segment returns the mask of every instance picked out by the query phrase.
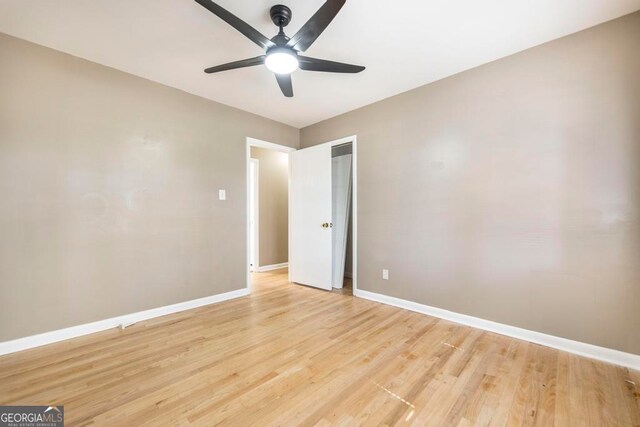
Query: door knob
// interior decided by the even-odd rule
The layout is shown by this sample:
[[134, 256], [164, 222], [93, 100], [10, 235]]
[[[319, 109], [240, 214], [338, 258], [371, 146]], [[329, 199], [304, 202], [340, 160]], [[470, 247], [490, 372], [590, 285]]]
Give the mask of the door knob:
[[325, 228], [330, 228], [334, 225], [331, 223], [326, 223], [326, 222], [322, 224], [322, 227]]

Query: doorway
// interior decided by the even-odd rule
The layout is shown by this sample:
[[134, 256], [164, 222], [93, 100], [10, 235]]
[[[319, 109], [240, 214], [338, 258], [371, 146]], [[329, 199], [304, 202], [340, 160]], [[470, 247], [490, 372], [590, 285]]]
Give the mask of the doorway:
[[345, 278], [351, 278], [351, 265], [352, 257], [349, 252], [352, 244], [351, 231], [352, 179], [352, 145], [351, 142], [334, 146], [331, 151], [332, 159], [331, 171], [332, 175], [332, 257], [332, 288], [337, 289], [350, 289], [349, 279], [345, 288]]
[[251, 291], [252, 285], [252, 279], [271, 271], [275, 271], [287, 268], [289, 255], [288, 249], [289, 239], [288, 213], [289, 209], [289, 154], [296, 149], [247, 137], [246, 148], [247, 195], [247, 286]]

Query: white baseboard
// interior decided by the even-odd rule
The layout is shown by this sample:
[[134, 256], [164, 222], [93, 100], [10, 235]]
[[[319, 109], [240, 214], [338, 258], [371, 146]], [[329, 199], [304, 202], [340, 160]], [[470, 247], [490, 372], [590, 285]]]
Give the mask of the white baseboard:
[[260, 266], [256, 267], [256, 272], [265, 272], [279, 269], [288, 267], [288, 262], [284, 262], [286, 263], [275, 264], [263, 266]]
[[138, 322], [207, 305], [232, 299], [244, 296], [249, 294], [249, 289], [242, 289], [184, 302], [166, 306], [120, 316], [85, 324], [26, 337], [4, 342], [0, 342], [0, 355], [7, 354], [69, 339], [105, 330], [123, 325], [131, 325]]
[[585, 343], [545, 334], [474, 317], [401, 299], [372, 292], [356, 289], [354, 295], [358, 297], [428, 315], [484, 330], [519, 339], [546, 346], [582, 356], [634, 369], [640, 371], [640, 355], [633, 354]]

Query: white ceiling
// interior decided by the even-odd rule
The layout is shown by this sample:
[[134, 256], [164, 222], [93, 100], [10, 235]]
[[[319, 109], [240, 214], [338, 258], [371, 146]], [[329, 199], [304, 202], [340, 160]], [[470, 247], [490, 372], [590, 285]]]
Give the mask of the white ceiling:
[[[260, 48], [215, 16], [192, 0], [0, 0], [0, 31], [21, 38], [251, 112], [300, 128], [396, 94], [640, 9], [640, 0], [348, 0], [341, 12], [305, 55], [367, 66], [361, 74], [349, 75], [296, 71], [293, 76], [295, 98], [282, 97], [273, 75], [262, 66], [207, 75], [202, 70], [206, 67], [262, 54]], [[268, 9], [280, 0], [218, 0], [219, 4], [248, 22], [269, 38], [278, 30], [270, 21]], [[293, 20], [285, 31], [292, 36], [324, 1], [320, 0], [283, 0], [293, 11]]]

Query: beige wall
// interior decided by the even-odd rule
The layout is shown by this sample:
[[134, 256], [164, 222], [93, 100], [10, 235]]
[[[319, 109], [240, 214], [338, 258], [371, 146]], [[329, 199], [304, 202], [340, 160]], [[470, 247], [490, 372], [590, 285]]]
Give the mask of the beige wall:
[[[358, 286], [364, 289], [499, 322], [634, 353], [640, 351], [640, 15], [636, 13], [577, 34], [566, 37], [303, 129], [300, 135], [303, 147], [354, 134], [358, 135]], [[390, 268], [390, 281], [381, 280], [381, 269]]]
[[259, 164], [258, 172], [259, 192], [259, 253], [258, 266], [266, 266], [288, 262], [288, 154], [258, 147], [251, 147], [251, 157], [258, 160]]
[[[246, 231], [245, 137], [250, 136], [296, 147], [299, 141], [299, 130], [136, 77], [4, 35], [0, 35], [0, 276], [0, 341], [7, 340], [243, 288], [246, 280]], [[218, 201], [217, 189], [227, 189], [227, 201]]]

